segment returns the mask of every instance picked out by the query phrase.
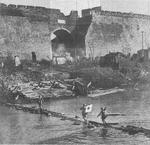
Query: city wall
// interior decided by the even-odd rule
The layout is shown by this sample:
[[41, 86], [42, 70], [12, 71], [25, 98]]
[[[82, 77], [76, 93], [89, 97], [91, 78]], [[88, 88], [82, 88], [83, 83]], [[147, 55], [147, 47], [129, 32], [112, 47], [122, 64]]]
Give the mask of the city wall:
[[59, 9], [50, 9], [42, 7], [27, 6], [19, 5], [6, 5], [1, 3], [0, 6], [0, 55], [7, 55], [8, 52], [13, 54], [13, 56], [18, 55], [23, 59], [31, 59], [31, 53], [33, 50], [36, 54], [38, 60], [45, 59], [52, 59], [52, 53], [51, 36], [54, 32], [58, 30], [62, 30], [66, 32], [73, 38], [74, 42], [73, 44], [76, 49], [78, 48], [78, 52], [88, 57], [90, 56], [94, 57], [98, 56], [102, 56], [110, 52], [122, 52], [126, 54], [130, 53], [132, 54], [143, 48], [146, 49], [150, 47], [150, 16], [138, 14], [130, 13], [113, 12], [109, 11], [104, 11], [99, 7], [83, 10], [82, 17], [79, 17], [77, 11], [72, 11], [69, 15], [65, 16]]

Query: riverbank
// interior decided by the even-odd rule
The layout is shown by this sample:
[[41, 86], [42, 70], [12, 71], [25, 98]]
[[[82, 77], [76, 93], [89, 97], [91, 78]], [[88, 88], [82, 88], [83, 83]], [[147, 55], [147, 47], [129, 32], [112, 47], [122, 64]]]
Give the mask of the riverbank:
[[[25, 100], [25, 102], [33, 102], [29, 100], [37, 100], [39, 95], [44, 96], [45, 100], [62, 98], [70, 98], [74, 97], [74, 92], [70, 89], [73, 87], [73, 83], [77, 81], [77, 86], [79, 95], [83, 96], [87, 96], [86, 90], [88, 85], [91, 84], [88, 88], [88, 92], [96, 90], [106, 90], [107, 95], [107, 89], [117, 88], [119, 89], [130, 88], [130, 87], [138, 90], [142, 88], [142, 85], [149, 84], [150, 80], [149, 79], [150, 73], [149, 63], [141, 64], [133, 62], [128, 62], [129, 64], [128, 66], [123, 64], [121, 65], [120, 69], [114, 69], [110, 67], [101, 67], [97, 64], [93, 64], [93, 62], [86, 63], [89, 65], [82, 64], [82, 62], [77, 64], [57, 65], [52, 65], [48, 62], [40, 63], [35, 63], [23, 61], [22, 66], [22, 70], [16, 70], [13, 64], [6, 66], [5, 70], [1, 70], [0, 81], [0, 86], [1, 98], [7, 101], [15, 101], [18, 95], [20, 96], [21, 100]], [[127, 71], [121, 71], [123, 70], [129, 70]], [[11, 67], [11, 70], [8, 68]]]

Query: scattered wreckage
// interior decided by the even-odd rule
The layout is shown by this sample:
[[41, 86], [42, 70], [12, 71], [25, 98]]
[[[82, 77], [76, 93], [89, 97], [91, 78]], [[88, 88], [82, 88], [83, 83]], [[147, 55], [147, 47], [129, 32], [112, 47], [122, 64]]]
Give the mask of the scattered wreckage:
[[54, 98], [52, 99], [59, 98], [67, 98], [72, 97], [76, 95], [80, 95], [84, 96], [88, 94], [87, 93], [86, 86], [77, 79], [71, 79], [69, 80], [67, 79], [63, 81], [62, 80], [54, 79], [56, 80], [46, 81], [34, 82], [30, 81], [29, 83], [19, 83], [15, 85], [11, 85], [10, 84], [9, 89], [14, 96], [15, 96], [15, 100], [22, 99], [33, 100], [37, 100], [39, 97], [39, 95], [43, 96], [43, 99], [49, 99]]
[[73, 95], [71, 90], [67, 89], [72, 86], [68, 85], [65, 85], [57, 81], [42, 81], [37, 83], [35, 82], [24, 83], [20, 84], [22, 83], [13, 86], [9, 86], [9, 90], [14, 94], [16, 94], [16, 100], [21, 97], [22, 98], [27, 98], [32, 100], [40, 98], [39, 97], [39, 95], [41, 95], [45, 98], [43, 99], [50, 98], [55, 98], [63, 96], [71, 96]]

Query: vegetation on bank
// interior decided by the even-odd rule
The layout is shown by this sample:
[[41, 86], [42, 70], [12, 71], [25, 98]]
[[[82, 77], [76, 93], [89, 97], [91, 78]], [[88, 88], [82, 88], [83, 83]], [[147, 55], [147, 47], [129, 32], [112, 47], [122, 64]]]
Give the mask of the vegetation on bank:
[[[139, 83], [148, 83], [150, 82], [149, 75], [150, 77], [149, 71], [150, 73], [149, 61], [145, 62], [140, 62], [134, 61], [126, 57], [121, 58], [118, 64], [118, 68], [114, 67], [114, 65], [107, 67], [108, 66], [102, 67], [100, 63], [101, 61], [97, 59], [98, 58], [92, 60], [88, 59], [84, 59], [76, 61], [74, 63], [62, 65], [52, 65], [52, 62], [51, 62], [44, 60], [40, 61], [42, 62], [32, 63], [31, 61], [27, 61], [27, 60], [22, 61], [22, 67], [19, 69], [16, 68], [14, 64], [14, 59], [9, 53], [6, 58], [3, 58], [4, 66], [5, 67], [1, 67], [0, 78], [0, 95], [1, 101], [13, 101], [14, 99], [12, 92], [9, 90], [9, 86], [14, 84], [30, 82], [31, 81], [38, 82], [46, 80], [59, 79], [59, 80], [70, 79], [81, 78], [83, 84], [87, 84], [92, 81], [92, 89], [101, 88], [107, 89], [108, 88], [119, 87], [123, 85], [129, 85], [133, 87], [137, 85]], [[56, 75], [50, 75], [53, 73], [57, 72]]]

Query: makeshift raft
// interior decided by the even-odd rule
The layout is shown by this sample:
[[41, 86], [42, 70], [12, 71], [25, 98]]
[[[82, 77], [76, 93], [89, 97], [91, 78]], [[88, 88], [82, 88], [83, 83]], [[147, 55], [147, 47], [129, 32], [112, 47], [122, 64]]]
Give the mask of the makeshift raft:
[[[61, 113], [56, 112], [47, 110], [45, 109], [41, 109], [40, 111], [40, 109], [35, 107], [31, 107], [25, 106], [18, 104], [5, 103], [1, 102], [1, 104], [9, 107], [15, 108], [17, 110], [22, 110], [22, 111], [31, 113], [36, 114], [40, 114], [44, 115], [48, 117], [50, 116], [54, 117], [61, 118], [61, 120], [67, 120], [80, 123], [85, 123], [85, 122], [77, 117], [69, 117]], [[87, 126], [88, 128], [101, 127], [110, 128], [118, 130], [120, 130], [129, 134], [129, 135], [133, 135], [139, 133], [143, 133], [147, 136], [150, 136], [150, 131], [149, 129], [141, 128], [143, 127], [127, 126], [124, 127], [124, 126], [119, 127], [121, 126], [114, 126], [119, 124], [117, 123], [110, 123], [104, 124], [93, 121], [90, 121], [89, 119]]]
[[[15, 108], [17, 110], [21, 110], [25, 112], [28, 112], [34, 114], [39, 114], [44, 115], [48, 117], [50, 116], [60, 118], [63, 120], [67, 120], [75, 122], [84, 123], [85, 123], [83, 119], [82, 121], [79, 117], [75, 116], [77, 117], [70, 117], [65, 115], [65, 114], [52, 111], [46, 109], [42, 109], [35, 107], [31, 107], [23, 105], [18, 104], [4, 103], [1, 102], [2, 105], [9, 107]], [[93, 121], [89, 121], [89, 123], [93, 124], [93, 125], [98, 127], [99, 126], [105, 126], [101, 123], [100, 123]], [[106, 125], [118, 125], [118, 123], [109, 123]]]
[[64, 114], [51, 111], [47, 110], [48, 109], [43, 109], [37, 108], [33, 106], [33, 107], [26, 106], [18, 104], [4, 103], [1, 102], [1, 104], [6, 105], [4, 106], [15, 108], [17, 110], [21, 110], [25, 112], [28, 112], [34, 114], [39, 114], [44, 115], [48, 117], [49, 116], [61, 118], [65, 119], [66, 117], [66, 120], [74, 121], [78, 120], [70, 117], [65, 116]]

